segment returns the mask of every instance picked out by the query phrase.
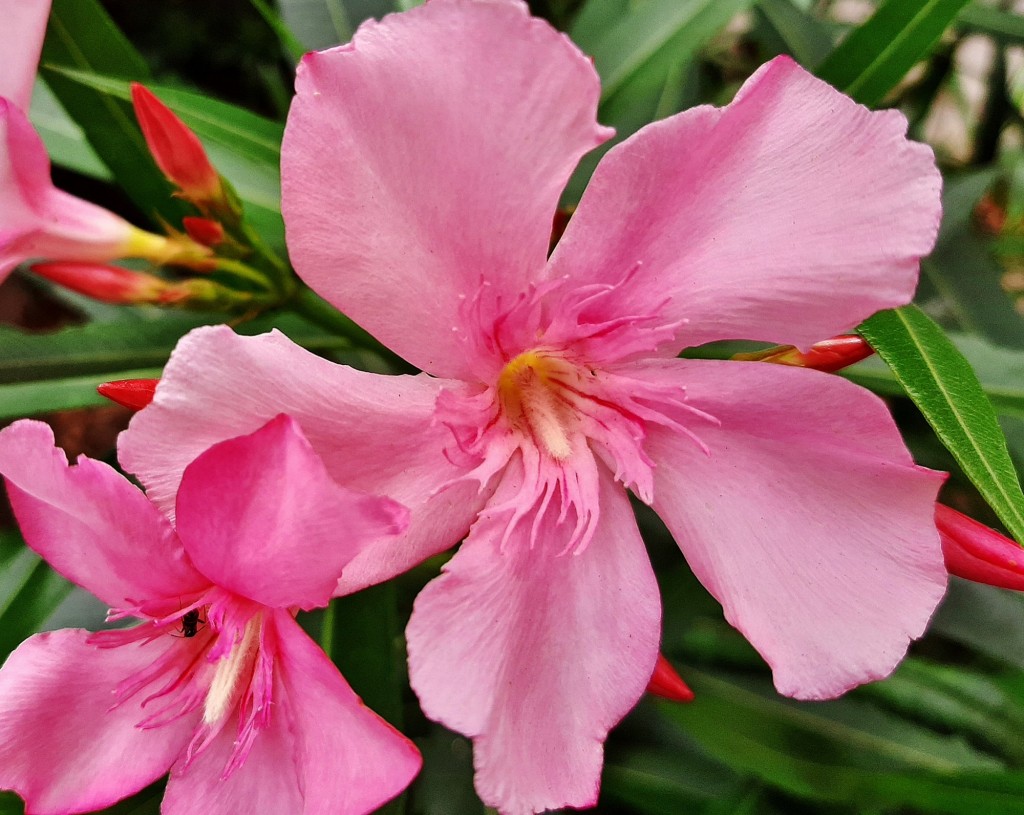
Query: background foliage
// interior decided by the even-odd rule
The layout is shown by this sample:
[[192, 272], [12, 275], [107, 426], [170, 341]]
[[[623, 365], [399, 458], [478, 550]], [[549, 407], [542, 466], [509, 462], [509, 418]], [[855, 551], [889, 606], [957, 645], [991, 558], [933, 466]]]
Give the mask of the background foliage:
[[[881, 353], [844, 374], [886, 396], [919, 463], [952, 472], [943, 500], [1024, 540], [1024, 501], [1018, 481], [1024, 450], [1024, 21], [1011, 4], [963, 0], [812, 0], [538, 0], [530, 4], [592, 54], [604, 85], [599, 119], [617, 128], [619, 140], [650, 121], [703, 102], [723, 104], [760, 62], [784, 52], [868, 106], [899, 106], [909, 116], [912, 137], [932, 143], [945, 174], [944, 219], [938, 247], [925, 262], [917, 305], [873, 318], [861, 329]], [[693, 577], [653, 513], [637, 508], [660, 580], [665, 606], [663, 649], [698, 695], [689, 706], [645, 700], [610, 739], [600, 812], [729, 815], [824, 813], [1024, 813], [1024, 600], [1015, 594], [955, 580], [927, 635], [893, 677], [827, 703], [797, 703], [775, 695], [766, 667]], [[303, 50], [344, 42], [362, 19], [417, 5], [416, 0], [167, 0], [158, 5], [122, 0], [56, 0], [31, 113], [51, 152], [58, 184], [146, 224], [180, 217], [179, 205], [148, 156], [127, 103], [127, 80], [143, 80], [203, 138], [215, 163], [237, 188], [254, 223], [269, 242], [283, 247], [277, 163], [294, 62]], [[129, 415], [94, 394], [97, 382], [158, 375], [176, 339], [192, 327], [221, 317], [97, 305], [24, 275], [0, 286], [0, 422], [32, 414], [52, 422], [65, 449], [106, 458]], [[485, 809], [473, 793], [469, 743], [423, 719], [404, 674], [402, 631], [414, 595], [441, 565], [431, 561], [397, 581], [342, 600], [305, 620], [368, 704], [416, 739], [426, 758], [424, 773], [405, 796], [385, 809], [393, 815], [479, 815]], [[8, 516], [0, 533], [0, 659], [33, 631], [64, 626], [100, 626], [104, 610], [25, 549]], [[384, 372], [395, 368], [356, 333], [337, 334], [283, 310], [236, 326], [248, 334], [278, 326], [301, 344], [329, 358]], [[123, 815], [158, 812], [159, 784], [107, 811]], [[586, 158], [566, 193], [565, 204], [577, 200], [603, 149]], [[0, 813], [23, 812], [15, 796], [0, 797]]]

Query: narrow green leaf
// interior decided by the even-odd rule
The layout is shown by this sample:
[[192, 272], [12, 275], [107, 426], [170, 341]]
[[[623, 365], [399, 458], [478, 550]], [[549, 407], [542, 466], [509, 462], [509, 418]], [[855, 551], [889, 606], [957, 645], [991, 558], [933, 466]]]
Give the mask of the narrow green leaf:
[[758, 0], [757, 5], [758, 9], [787, 47], [789, 53], [802, 65], [810, 70], [822, 63], [831, 51], [833, 46], [831, 37], [827, 28], [813, 16], [794, 5], [792, 0]]
[[1024, 496], [993, 409], [969, 363], [935, 323], [915, 305], [878, 313], [861, 325], [859, 330], [885, 361], [948, 449], [1018, 542], [1024, 543]]
[[[232, 104], [208, 97], [198, 92], [147, 82], [145, 86], [156, 95], [198, 135], [235, 148], [237, 153], [257, 163], [277, 167], [280, 160], [280, 147], [284, 129], [283, 125]], [[112, 98], [127, 102], [131, 100], [130, 81], [114, 76], [74, 68], [58, 67], [55, 72]]]
[[33, 125], [42, 138], [53, 163], [60, 166], [93, 178], [108, 181], [112, 179], [111, 173], [89, 144], [81, 128], [73, 121], [47, 86], [42, 81], [37, 81], [33, 94], [30, 111], [30, 118]]
[[818, 76], [865, 105], [874, 106], [880, 103], [889, 91], [899, 83], [916, 62], [927, 55], [959, 13], [971, 0], [887, 0], [868, 21], [850, 33], [817, 70]]
[[[269, 212], [280, 213], [280, 145], [283, 134], [283, 125], [233, 105], [190, 91], [147, 83], [148, 87], [200, 137], [214, 166], [230, 181], [246, 205], [253, 205]], [[122, 79], [74, 69], [56, 68], [56, 73], [115, 100], [130, 101], [130, 83]]]
[[56, 411], [111, 404], [108, 400], [98, 394], [95, 388], [101, 383], [113, 380], [159, 378], [162, 373], [162, 367], [110, 371], [100, 374], [0, 385], [0, 421], [8, 420]]
[[250, 0], [250, 2], [278, 38], [284, 53], [294, 62], [298, 62], [306, 51], [305, 47], [283, 21], [277, 12], [264, 0]]
[[55, 572], [31, 550], [25, 548], [15, 561], [5, 568], [0, 583], [4, 590], [0, 604], [0, 661], [23, 641], [37, 631], [72, 590], [73, 585]]
[[960, 736], [936, 733], [854, 699], [808, 704], [779, 699], [767, 685], [732, 677], [714, 676], [688, 667], [685, 673], [699, 700], [691, 705], [659, 704], [663, 716], [701, 744], [710, 754], [738, 772], [753, 774], [771, 785], [803, 797], [850, 806], [862, 813], [873, 807], [913, 806], [927, 812], [1002, 815], [1019, 812], [1024, 773], [1008, 773], [998, 760], [968, 745]]
[[572, 35], [582, 49], [593, 56], [596, 69], [602, 78], [602, 99], [608, 99], [648, 62], [664, 50], [670, 51], [676, 64], [686, 62], [708, 38], [719, 30], [738, 12], [750, 6], [754, 0], [646, 0], [635, 5], [612, 27], [602, 31], [592, 41], [588, 38], [599, 31], [595, 28], [587, 27], [573, 28]]
[[1003, 11], [994, 7], [974, 3], [964, 8], [957, 20], [959, 25], [977, 32], [1017, 42], [1024, 41], [1024, 19], [1019, 12]]
[[345, 42], [350, 39], [353, 31], [352, 23], [341, 0], [277, 0], [283, 21], [307, 50], [317, 50], [329, 47]]
[[150, 77], [145, 62], [114, 24], [97, 0], [54, 0], [42, 54], [40, 73], [63, 106], [84, 132], [91, 146], [134, 202], [148, 216], [156, 215], [175, 224], [185, 211], [183, 205], [171, 196], [172, 191], [150, 156], [130, 106], [121, 101], [81, 86], [55, 70], [60, 67], [71, 68], [119, 77], [126, 80], [146, 81]]

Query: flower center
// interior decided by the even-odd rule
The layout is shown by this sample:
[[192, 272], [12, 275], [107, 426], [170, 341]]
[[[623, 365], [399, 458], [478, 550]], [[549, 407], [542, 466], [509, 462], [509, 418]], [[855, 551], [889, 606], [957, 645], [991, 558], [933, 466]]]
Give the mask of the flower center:
[[498, 378], [497, 389], [504, 416], [511, 426], [532, 439], [555, 460], [564, 462], [573, 452], [572, 438], [578, 432], [579, 420], [576, 405], [580, 375], [576, 367], [563, 358], [542, 350], [531, 350], [520, 354], [507, 363]]
[[241, 639], [234, 644], [230, 652], [219, 660], [205, 702], [203, 716], [204, 724], [213, 725], [220, 721], [225, 715], [233, 710], [244, 680], [248, 680], [252, 673], [252, 666], [258, 650], [259, 634], [262, 621], [260, 614], [256, 614], [246, 625]]

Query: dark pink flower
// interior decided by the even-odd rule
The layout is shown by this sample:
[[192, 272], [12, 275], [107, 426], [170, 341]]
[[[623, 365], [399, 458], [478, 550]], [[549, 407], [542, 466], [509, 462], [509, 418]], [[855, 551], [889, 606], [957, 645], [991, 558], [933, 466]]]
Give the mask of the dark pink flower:
[[179, 492], [175, 527], [132, 484], [107, 465], [83, 457], [70, 468], [46, 424], [23, 420], [0, 432], [0, 467], [27, 543], [61, 573], [110, 604], [112, 619], [138, 618], [137, 626], [99, 632], [66, 630], [36, 635], [21, 645], [0, 669], [0, 788], [17, 791], [33, 815], [64, 815], [103, 809], [171, 771], [162, 811], [167, 815], [262, 813], [369, 813], [400, 792], [417, 772], [421, 759], [412, 744], [364, 707], [325, 655], [296, 624], [293, 611], [326, 605], [345, 565], [372, 540], [403, 530], [407, 513], [390, 500], [358, 494], [333, 482], [293, 420], [280, 415], [252, 434], [215, 444], [186, 469]]
[[351, 44], [303, 59], [282, 153], [284, 204], [291, 257], [308, 284], [427, 374], [386, 378], [330, 364], [274, 334], [244, 339], [224, 327], [197, 330], [180, 343], [151, 404], [136, 416], [122, 443], [122, 457], [164, 507], [172, 505], [184, 464], [212, 442], [253, 429], [281, 410], [294, 415], [334, 476], [367, 491], [391, 495], [413, 510], [408, 533], [358, 555], [338, 583], [343, 593], [386, 578], [465, 538], [459, 551], [417, 599], [408, 630], [411, 680], [427, 715], [474, 739], [477, 788], [484, 801], [511, 815], [596, 801], [605, 734], [641, 697], [655, 669], [661, 609], [657, 587], [626, 491], [656, 508], [702, 582], [771, 665], [780, 692], [806, 699], [824, 699], [891, 672], [928, 620], [946, 585], [932, 507], [942, 476], [915, 466], [881, 400], [845, 380], [796, 366], [676, 358], [681, 349], [718, 339], [745, 338], [809, 347], [909, 298], [940, 221], [939, 176], [928, 148], [906, 141], [906, 121], [897, 111], [871, 113], [782, 57], [759, 70], [724, 109], [703, 106], [651, 125], [607, 153], [551, 259], [546, 258], [552, 213], [578, 158], [611, 134], [594, 121], [600, 84], [589, 59], [518, 1], [436, 0], [361, 28]]

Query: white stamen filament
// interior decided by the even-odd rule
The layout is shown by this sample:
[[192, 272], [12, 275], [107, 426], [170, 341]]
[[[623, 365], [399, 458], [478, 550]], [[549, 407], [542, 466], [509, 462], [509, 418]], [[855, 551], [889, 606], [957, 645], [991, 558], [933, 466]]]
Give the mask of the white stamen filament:
[[260, 615], [256, 615], [247, 622], [241, 641], [235, 644], [230, 653], [219, 661], [205, 701], [203, 718], [206, 725], [216, 724], [233, 708], [241, 680], [251, 670], [252, 660], [257, 650], [261, 625]]

